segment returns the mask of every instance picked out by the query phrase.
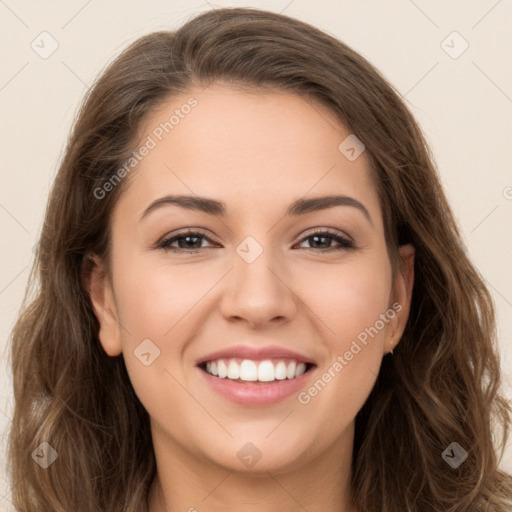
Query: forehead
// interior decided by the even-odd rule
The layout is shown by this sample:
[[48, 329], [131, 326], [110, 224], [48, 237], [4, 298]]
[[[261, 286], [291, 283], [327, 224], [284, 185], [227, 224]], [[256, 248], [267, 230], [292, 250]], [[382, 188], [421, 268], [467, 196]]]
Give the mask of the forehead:
[[368, 160], [364, 154], [351, 162], [339, 148], [340, 144], [351, 135], [350, 130], [340, 122], [328, 108], [318, 102], [285, 92], [257, 90], [243, 90], [226, 85], [215, 84], [205, 89], [192, 89], [189, 93], [172, 97], [147, 116], [140, 128], [140, 142], [149, 148], [128, 177], [128, 186], [119, 202], [119, 207], [141, 212], [150, 201], [166, 194], [175, 193], [206, 196], [221, 199], [237, 211], [244, 207], [259, 210], [280, 209], [299, 197], [339, 193], [353, 196], [365, 203], [374, 216], [379, 217], [377, 196], [371, 177]]

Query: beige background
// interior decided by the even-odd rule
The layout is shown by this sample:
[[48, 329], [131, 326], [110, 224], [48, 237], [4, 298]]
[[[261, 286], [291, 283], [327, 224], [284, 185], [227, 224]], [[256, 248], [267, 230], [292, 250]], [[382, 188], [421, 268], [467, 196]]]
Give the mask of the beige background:
[[[22, 298], [40, 229], [47, 197], [78, 103], [99, 71], [130, 42], [150, 31], [175, 28], [200, 11], [223, 6], [252, 6], [285, 13], [311, 23], [346, 42], [376, 65], [402, 94], [423, 128], [435, 154], [445, 187], [473, 260], [490, 287], [496, 303], [505, 383], [503, 392], [512, 399], [512, 275], [510, 271], [512, 199], [512, 154], [509, 148], [512, 129], [512, 33], [508, 22], [512, 17], [512, 3], [506, 0], [478, 1], [347, 1], [307, 0], [210, 2], [202, 1], [49, 1], [45, 2], [0, 0], [0, 42], [2, 49], [2, 65], [0, 69], [1, 148], [0, 185], [0, 233], [2, 242], [0, 258], [0, 429], [3, 434], [9, 426], [12, 407], [10, 371], [6, 364], [7, 339]], [[9, 493], [4, 471], [0, 469], [0, 511], [9, 510]], [[52, 38], [58, 42], [58, 49], [45, 60], [31, 48], [31, 44], [42, 46], [41, 37], [45, 37], [45, 49], [51, 49]], [[502, 465], [512, 472], [512, 449], [510, 445]], [[5, 433], [0, 439], [0, 450], [4, 451]], [[45, 30], [51, 36], [39, 36]]]

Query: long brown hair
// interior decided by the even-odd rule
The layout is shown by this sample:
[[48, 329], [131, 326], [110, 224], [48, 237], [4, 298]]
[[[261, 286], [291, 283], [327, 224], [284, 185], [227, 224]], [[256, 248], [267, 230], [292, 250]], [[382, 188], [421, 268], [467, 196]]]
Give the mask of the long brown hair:
[[[241, 87], [277, 89], [319, 100], [365, 144], [380, 199], [388, 248], [395, 263], [399, 244], [411, 243], [416, 247], [415, 279], [410, 317], [403, 336], [393, 355], [385, 357], [374, 389], [357, 417], [353, 462], [353, 486], [356, 503], [363, 512], [475, 511], [502, 512], [511, 511], [512, 478], [497, 467], [507, 438], [511, 407], [499, 394], [500, 369], [496, 346], [493, 304], [489, 293], [468, 257], [421, 131], [399, 96], [372, 65], [340, 41], [311, 26], [290, 17], [254, 9], [215, 9], [193, 18], [176, 31], [156, 31], [137, 40], [109, 65], [87, 94], [80, 109], [50, 195], [38, 250], [21, 312], [11, 336], [15, 408], [9, 440], [9, 456], [13, 503], [19, 511], [138, 512], [146, 509], [147, 492], [156, 472], [148, 415], [133, 390], [122, 357], [107, 357], [98, 340], [98, 326], [84, 282], [93, 252], [107, 262], [110, 250], [110, 214], [124, 187], [125, 179], [100, 201], [93, 192], [110, 180], [137, 147], [139, 129], [146, 114], [174, 96], [222, 80]], [[469, 454], [466, 461], [455, 469], [441, 455], [454, 441]], [[45, 442], [59, 455], [57, 461], [44, 470], [32, 455], [40, 449], [45, 458], [53, 454]]]

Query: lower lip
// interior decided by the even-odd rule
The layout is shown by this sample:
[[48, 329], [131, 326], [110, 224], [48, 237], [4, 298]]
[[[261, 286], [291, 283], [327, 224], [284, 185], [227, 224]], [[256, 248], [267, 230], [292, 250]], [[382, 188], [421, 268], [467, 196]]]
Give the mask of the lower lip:
[[300, 376], [292, 379], [276, 380], [269, 383], [240, 382], [231, 380], [227, 378], [220, 378], [210, 374], [198, 367], [198, 371], [202, 374], [212, 389], [225, 398], [235, 403], [246, 406], [259, 406], [275, 404], [299, 392], [304, 387], [312, 372], [314, 367]]

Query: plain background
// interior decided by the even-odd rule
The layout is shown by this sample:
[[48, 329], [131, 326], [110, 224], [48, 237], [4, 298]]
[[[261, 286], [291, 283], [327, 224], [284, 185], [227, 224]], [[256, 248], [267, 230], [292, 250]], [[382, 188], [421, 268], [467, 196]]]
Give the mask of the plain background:
[[[0, 69], [1, 148], [0, 185], [0, 313], [0, 449], [3, 453], [12, 410], [11, 372], [7, 364], [8, 337], [21, 303], [40, 230], [48, 195], [78, 104], [100, 70], [128, 44], [144, 34], [157, 30], [173, 30], [199, 12], [218, 7], [250, 6], [283, 13], [310, 23], [342, 40], [369, 59], [399, 91], [420, 123], [433, 150], [446, 191], [459, 224], [469, 253], [493, 294], [497, 311], [504, 378], [503, 394], [512, 399], [512, 275], [510, 271], [512, 195], [512, 154], [509, 148], [512, 129], [512, 32], [509, 27], [512, 11], [511, 1], [433, 1], [411, 0], [330, 2], [326, 0], [238, 1], [104, 1], [94, 0], [47, 2], [0, 0], [0, 42], [2, 50], [2, 65]], [[3, 469], [0, 473], [0, 511], [9, 510], [8, 487]], [[51, 49], [51, 36], [58, 44], [57, 50], [45, 60], [30, 45]], [[512, 447], [510, 442], [502, 466], [512, 472]]]

